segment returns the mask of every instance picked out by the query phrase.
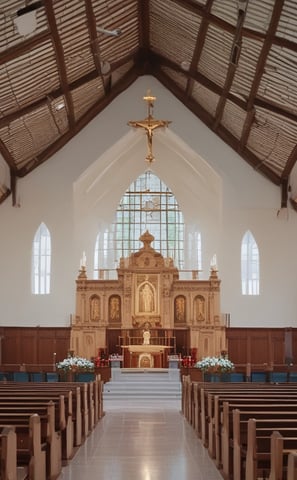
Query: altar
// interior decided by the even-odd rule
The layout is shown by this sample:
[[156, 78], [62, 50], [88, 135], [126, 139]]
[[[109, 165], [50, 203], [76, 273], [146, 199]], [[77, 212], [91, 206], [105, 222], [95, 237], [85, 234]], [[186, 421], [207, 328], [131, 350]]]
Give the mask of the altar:
[[[168, 362], [167, 356], [171, 346], [145, 344], [140, 345], [125, 345], [121, 347], [128, 352], [128, 358], [129, 368], [167, 368]], [[124, 358], [127, 357], [124, 353]]]
[[82, 264], [76, 282], [76, 313], [72, 315], [71, 328], [70, 348], [77, 355], [89, 358], [96, 358], [102, 354], [102, 358], [108, 358], [112, 355], [123, 355], [123, 368], [168, 368], [169, 356], [176, 355], [180, 358], [190, 357], [196, 361], [205, 356], [218, 356], [222, 351], [227, 351], [226, 338], [226, 327], [220, 311], [220, 280], [215, 266], [211, 267], [209, 279], [199, 280], [197, 271], [193, 271], [190, 279], [181, 279], [172, 258], [165, 258], [150, 245], [155, 238], [147, 231], [139, 237], [144, 246], [129, 256], [120, 259], [117, 271], [117, 279], [104, 278], [103, 272], [98, 279], [88, 279], [86, 267]]

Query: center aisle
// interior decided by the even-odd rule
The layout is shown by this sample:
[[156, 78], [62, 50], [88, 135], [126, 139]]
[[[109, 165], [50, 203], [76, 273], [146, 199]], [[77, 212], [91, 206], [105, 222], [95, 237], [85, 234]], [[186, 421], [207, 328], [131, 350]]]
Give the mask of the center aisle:
[[181, 413], [181, 400], [147, 400], [139, 399], [113, 400], [109, 399], [104, 402], [105, 415], [68, 465], [62, 469], [62, 473], [57, 479], [62, 480], [174, 480], [222, 480], [222, 477], [209, 457], [198, 438]]

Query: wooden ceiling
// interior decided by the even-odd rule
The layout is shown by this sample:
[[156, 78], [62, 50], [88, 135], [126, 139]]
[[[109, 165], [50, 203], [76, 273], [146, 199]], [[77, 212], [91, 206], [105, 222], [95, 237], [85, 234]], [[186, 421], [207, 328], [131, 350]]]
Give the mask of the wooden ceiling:
[[[0, 152], [10, 169], [11, 185], [0, 185], [0, 204], [10, 195], [14, 204], [17, 178], [28, 174], [51, 156], [75, 135], [113, 99], [135, 81], [139, 75], [152, 74], [187, 107], [255, 169], [281, 188], [282, 207], [287, 205], [291, 172], [297, 160], [297, 7], [296, 0], [47, 0], [40, 1], [0, 0]], [[24, 9], [32, 10], [37, 26], [31, 34], [20, 34], [15, 24], [17, 18], [29, 16]], [[111, 30], [113, 34], [103, 33], [102, 29]]]

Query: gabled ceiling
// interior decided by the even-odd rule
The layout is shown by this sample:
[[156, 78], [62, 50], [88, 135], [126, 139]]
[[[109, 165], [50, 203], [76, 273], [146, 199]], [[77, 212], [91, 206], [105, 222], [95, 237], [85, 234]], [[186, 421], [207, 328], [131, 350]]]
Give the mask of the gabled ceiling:
[[[46, 161], [99, 113], [121, 92], [134, 82], [139, 75], [152, 74], [187, 107], [255, 169], [281, 188], [282, 207], [287, 205], [291, 172], [297, 160], [297, 0], [46, 0], [40, 1], [0, 0], [0, 152], [10, 169], [11, 185], [0, 185], [0, 204], [11, 194], [13, 205], [16, 200], [16, 181]], [[32, 33], [21, 35], [14, 22], [30, 15], [36, 18], [36, 27]]]

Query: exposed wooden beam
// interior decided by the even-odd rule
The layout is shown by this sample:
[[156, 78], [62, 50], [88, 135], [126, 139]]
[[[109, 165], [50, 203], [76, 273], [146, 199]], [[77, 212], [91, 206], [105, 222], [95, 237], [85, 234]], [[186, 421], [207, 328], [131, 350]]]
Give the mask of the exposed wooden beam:
[[[193, 54], [190, 67], [190, 72], [196, 71], [199, 64], [199, 62], [203, 49], [208, 29], [209, 23], [209, 19], [203, 16], [197, 36]], [[192, 91], [194, 83], [192, 78], [189, 78], [187, 84], [186, 91], [189, 96]], [[211, 9], [214, 0], [208, 0], [206, 4], [205, 9], [207, 13], [211, 11]]]
[[17, 187], [17, 178], [14, 170], [11, 169], [10, 174], [10, 187], [12, 195], [12, 205], [15, 206], [17, 202], [17, 195], [16, 191]]
[[233, 43], [230, 54], [230, 61], [224, 85], [222, 94], [217, 105], [215, 116], [214, 129], [215, 131], [221, 122], [228, 95], [230, 91], [238, 64], [241, 49], [242, 39], [242, 33], [245, 16], [245, 12], [243, 10], [239, 10], [236, 31], [235, 31]]
[[267, 33], [265, 41], [264, 41], [260, 55], [259, 55], [254, 77], [254, 80], [251, 87], [247, 106], [247, 110], [253, 109], [253, 104], [264, 72], [266, 61], [270, 51], [271, 46], [273, 42], [274, 35], [277, 29], [278, 24], [280, 19], [280, 16], [283, 6], [285, 0], [279, 0], [275, 2], [274, 7], [272, 14], [270, 24]]
[[[213, 123], [214, 118], [198, 104], [192, 99], [186, 96], [185, 92], [172, 82], [170, 78], [160, 70], [155, 70], [154, 74], [159, 81], [169, 90], [190, 110], [204, 123], [213, 131]], [[256, 155], [245, 147], [241, 152], [241, 157], [255, 169], [256, 169], [275, 184], [280, 185], [281, 178], [265, 165]], [[229, 132], [221, 124], [215, 132], [218, 136], [234, 150], [237, 151], [239, 148], [239, 140]]]
[[6, 50], [1, 52], [0, 59], [0, 65], [7, 63], [16, 58], [24, 54], [38, 46], [44, 42], [51, 39], [51, 32], [47, 29], [41, 32], [26, 40], [11, 47]]
[[66, 105], [68, 120], [70, 128], [74, 128], [75, 122], [74, 109], [72, 97], [70, 92], [68, 83], [66, 65], [64, 55], [63, 47], [60, 38], [56, 22], [56, 19], [53, 7], [53, 0], [47, 0], [44, 4], [50, 27], [52, 35], [53, 42], [53, 46], [55, 50], [56, 54], [58, 73], [59, 71], [60, 82], [64, 96], [65, 96]]
[[[216, 84], [212, 81], [199, 72], [196, 71], [192, 72], [186, 72], [181, 69], [180, 65], [166, 58], [159, 54], [153, 53], [151, 52], [149, 57], [153, 69], [157, 64], [163, 65], [177, 72], [182, 73], [187, 77], [192, 79], [196, 81], [207, 88], [214, 93], [220, 96], [222, 95], [223, 89], [220, 85]], [[274, 103], [264, 99], [257, 97], [254, 100], [254, 105], [265, 109], [271, 112], [275, 113], [293, 121], [297, 122], [297, 114], [289, 111]], [[231, 101], [245, 111], [247, 111], [247, 101], [241, 99], [230, 91], [227, 94], [227, 99]], [[0, 122], [1, 125], [1, 119]]]
[[4, 202], [6, 199], [7, 198], [11, 195], [11, 191], [12, 190], [8, 189], [0, 196], [0, 204], [4, 203]]
[[[255, 106], [255, 101], [256, 97], [265, 67], [266, 61], [269, 54], [272, 43], [279, 21], [284, 2], [284, 0], [280, 0], [275, 3], [265, 41], [264, 41], [261, 52], [259, 56], [255, 72], [254, 79], [250, 90], [249, 97], [247, 101], [247, 112], [254, 110]], [[247, 143], [250, 131], [252, 124], [251, 120], [252, 116], [251, 115], [247, 115], [245, 122], [243, 126], [242, 133], [240, 141], [240, 151], [242, 151], [243, 146]]]
[[149, 36], [149, 10], [150, 12], [149, 2], [144, 1], [142, 0], [138, 0], [138, 22], [140, 30], [140, 38], [139, 45], [141, 49], [145, 52], [149, 52], [148, 51], [150, 47]]
[[288, 198], [288, 188], [289, 184], [288, 182], [288, 178], [283, 178], [281, 182], [281, 208], [287, 208]]
[[[47, 104], [49, 100], [53, 100], [65, 94], [60, 86], [59, 88], [50, 92], [44, 97], [12, 113], [0, 118], [0, 128], [10, 124], [12, 122]], [[70, 92], [93, 80], [98, 77], [98, 72], [96, 68], [94, 70], [79, 78], [69, 84], [69, 90]], [[137, 54], [130, 55], [123, 57], [120, 61], [114, 62], [111, 66], [111, 72], [124, 65], [132, 60], [136, 63], [139, 56], [138, 52]]]
[[85, 0], [85, 5], [87, 20], [88, 27], [90, 39], [90, 44], [95, 66], [97, 73], [101, 77], [104, 88], [106, 94], [110, 89], [110, 74], [107, 76], [102, 74], [101, 67], [101, 60], [100, 55], [99, 40], [97, 34], [96, 25], [96, 21], [93, 9], [92, 2], [89, 0]]
[[121, 93], [127, 89], [139, 76], [139, 71], [137, 67], [135, 67], [127, 73], [116, 85], [109, 94], [108, 94], [99, 102], [98, 102], [93, 106], [79, 119], [75, 125], [75, 127], [68, 131], [56, 141], [48, 147], [41, 153], [35, 157], [35, 162], [28, 169], [26, 166], [18, 171], [18, 176], [22, 177], [26, 175], [43, 163], [61, 148], [90, 122], [97, 115], [104, 110], [105, 107]]
[[16, 167], [14, 161], [14, 160], [11, 154], [2, 140], [0, 138], [0, 152], [2, 155], [4, 159], [12, 171], [16, 171]]
[[248, 112], [247, 112], [245, 121], [242, 130], [241, 136], [238, 147], [238, 153], [240, 153], [241, 154], [247, 142], [250, 132], [252, 125], [253, 124], [256, 112], [255, 109], [252, 109]]
[[282, 176], [283, 178], [287, 178], [291, 174], [292, 170], [295, 165], [297, 161], [297, 145], [295, 145], [288, 159], [285, 167], [283, 171]]
[[[232, 35], [234, 35], [236, 28], [235, 26], [216, 16], [205, 10], [205, 6], [198, 3], [194, 0], [172, 0], [176, 3], [194, 13], [200, 16], [208, 19], [210, 23], [224, 30]], [[274, 34], [273, 39], [274, 44], [288, 49], [297, 52], [297, 43], [283, 37], [279, 37]], [[243, 37], [254, 39], [263, 42], [266, 38], [266, 34], [262, 32], [245, 27], [243, 29]], [[280, 0], [275, 0], [276, 5]]]

